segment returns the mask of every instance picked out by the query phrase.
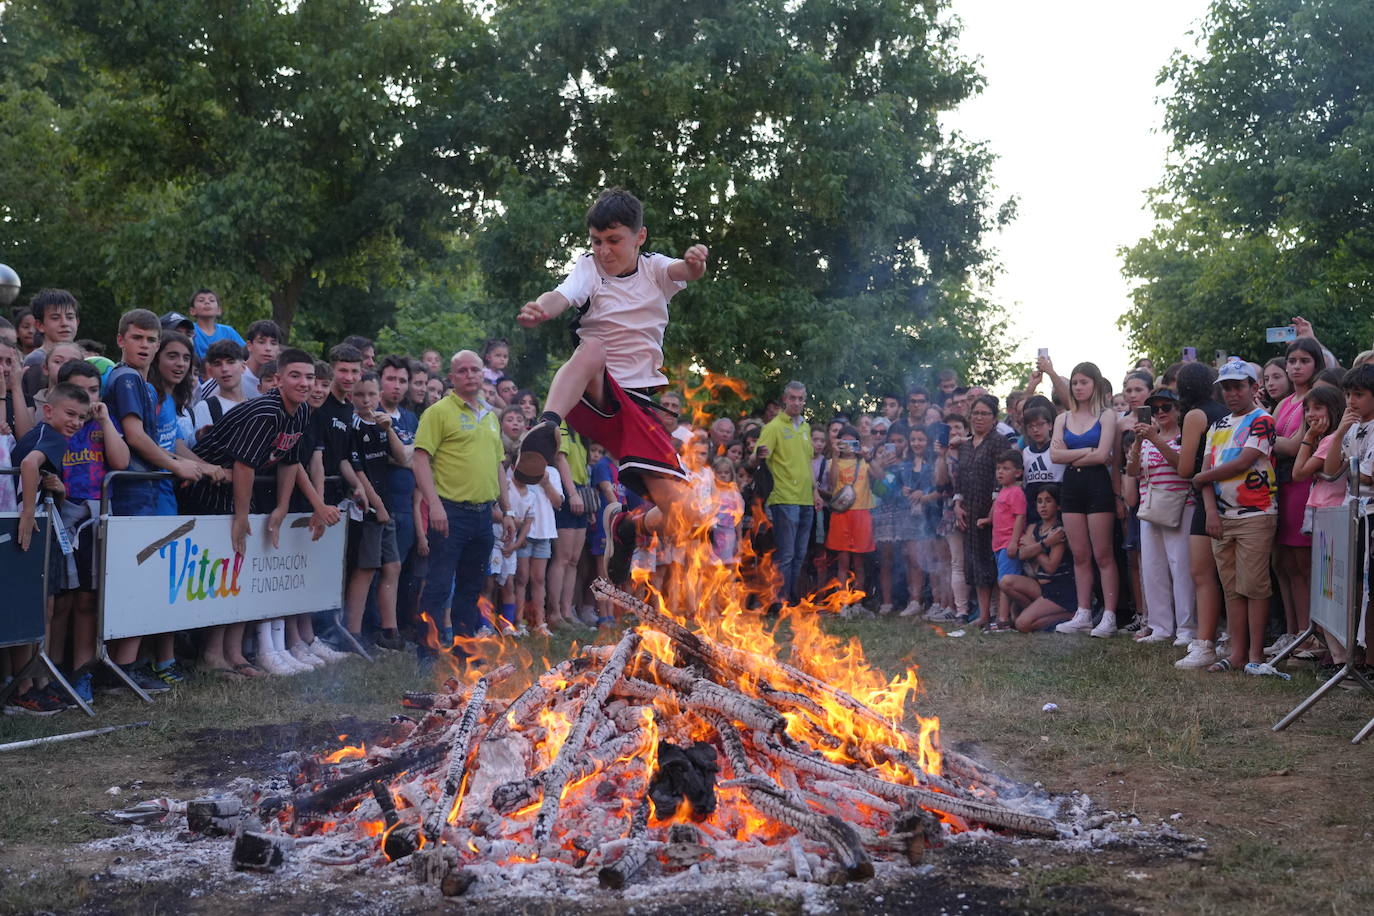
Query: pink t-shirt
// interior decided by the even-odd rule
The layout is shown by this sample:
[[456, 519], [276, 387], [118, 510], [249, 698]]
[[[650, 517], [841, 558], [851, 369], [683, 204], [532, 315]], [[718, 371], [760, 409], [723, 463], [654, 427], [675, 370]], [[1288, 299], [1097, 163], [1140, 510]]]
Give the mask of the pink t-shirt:
[[994, 551], [1008, 548], [1011, 543], [1016, 515], [1026, 515], [1027, 505], [1024, 491], [1018, 483], [998, 489], [992, 509], [992, 547]]
[[[1312, 508], [1322, 508], [1343, 505], [1347, 490], [1345, 478], [1333, 481], [1324, 480], [1319, 477], [1313, 477], [1306, 505]], [[1313, 453], [1315, 458], [1326, 459], [1335, 439], [1335, 433], [1330, 433], [1322, 439]]]

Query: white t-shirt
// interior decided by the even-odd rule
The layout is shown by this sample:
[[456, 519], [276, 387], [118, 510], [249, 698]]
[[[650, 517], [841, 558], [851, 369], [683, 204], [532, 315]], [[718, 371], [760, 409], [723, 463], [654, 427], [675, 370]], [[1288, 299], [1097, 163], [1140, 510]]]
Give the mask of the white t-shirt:
[[672, 280], [666, 271], [678, 260], [655, 253], [640, 255], [636, 271], [625, 278], [604, 275], [591, 253], [579, 258], [570, 274], [556, 289], [575, 308], [589, 302], [587, 310], [581, 317], [579, 332], [584, 338], [599, 339], [605, 346], [608, 373], [624, 388], [655, 387], [668, 382], [661, 372], [663, 336], [668, 320], [668, 301], [687, 284]]
[[[532, 539], [550, 539], [558, 537], [554, 510], [548, 497], [541, 485], [526, 485], [523, 495], [508, 471], [508, 482], [511, 505], [511, 510], [516, 519], [518, 528], [526, 517], [533, 517], [533, 522], [526, 537]], [[550, 481], [555, 490], [561, 490], [561, 478], [556, 468], [549, 466], [547, 472]]]
[[1352, 458], [1359, 458], [1359, 470], [1362, 475], [1374, 475], [1374, 419], [1352, 425], [1343, 437], [1341, 447], [1343, 459], [1347, 462]]
[[231, 401], [217, 394], [212, 394], [194, 405], [192, 416], [192, 428], [197, 431], [213, 424], [214, 420], [210, 407], [210, 400], [217, 401], [222, 409], [221, 417], [244, 401]]

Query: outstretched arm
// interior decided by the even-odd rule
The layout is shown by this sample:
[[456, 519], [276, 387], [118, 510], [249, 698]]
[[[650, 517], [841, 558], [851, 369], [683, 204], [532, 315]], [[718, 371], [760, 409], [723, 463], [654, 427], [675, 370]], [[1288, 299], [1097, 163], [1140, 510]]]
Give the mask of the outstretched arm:
[[688, 248], [680, 261], [675, 262], [667, 268], [667, 274], [670, 279], [677, 282], [688, 282], [700, 279], [705, 273], [708, 254], [707, 247], [698, 243]]
[[570, 301], [557, 291], [547, 291], [539, 296], [536, 300], [526, 303], [521, 309], [517, 316], [517, 323], [526, 328], [532, 328], [559, 315], [570, 306]]

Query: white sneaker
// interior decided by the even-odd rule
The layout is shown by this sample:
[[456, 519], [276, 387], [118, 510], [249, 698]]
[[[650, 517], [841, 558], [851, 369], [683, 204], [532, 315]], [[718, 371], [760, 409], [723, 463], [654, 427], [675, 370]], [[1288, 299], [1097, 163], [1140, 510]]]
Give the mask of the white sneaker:
[[1189, 645], [1187, 655], [1175, 662], [1174, 667], [1182, 669], [1203, 669], [1214, 663], [1217, 659], [1214, 643], [1209, 640], [1194, 639]]
[[1088, 632], [1092, 630], [1092, 625], [1091, 621], [1092, 613], [1090, 609], [1078, 608], [1071, 620], [1063, 622], [1055, 626], [1055, 632], [1063, 634], [1079, 634]]
[[894, 605], [890, 603], [886, 603], [879, 605], [878, 614], [883, 616], [890, 615], [894, 609]]
[[1136, 640], [1137, 643], [1152, 643], [1173, 642], [1174, 638], [1171, 635], [1156, 631], [1145, 637]]
[[1264, 647], [1263, 652], [1264, 656], [1271, 657], [1278, 654], [1294, 642], [1298, 634], [1283, 633], [1271, 645]]
[[1172, 645], [1175, 647], [1189, 647], [1195, 637], [1189, 633], [1184, 632], [1180, 632], [1174, 640]]
[[283, 661], [289, 667], [293, 667], [296, 673], [303, 673], [315, 670], [315, 666], [301, 661], [295, 658], [287, 650], [281, 650], [273, 653], [275, 657]]
[[263, 651], [258, 653], [255, 660], [255, 665], [270, 674], [280, 676], [294, 675], [300, 673], [296, 664], [287, 662], [287, 657], [280, 653]]
[[922, 615], [922, 608], [918, 600], [912, 600], [897, 614], [901, 617], [910, 617]]
[[953, 608], [943, 607], [934, 608], [925, 615], [925, 619], [932, 622], [943, 623], [950, 623], [959, 621], [963, 619]]
[[287, 653], [298, 662], [308, 666], [312, 669], [323, 667], [328, 663], [325, 660], [315, 655], [304, 642], [297, 642]]
[[1216, 641], [1216, 650], [1218, 653], [1225, 654], [1229, 652], [1231, 639], [1229, 631], [1221, 633]]
[[1104, 611], [1100, 621], [1097, 626], [1093, 627], [1090, 632], [1090, 636], [1098, 638], [1109, 638], [1117, 634], [1118, 629], [1116, 621], [1116, 616], [1114, 611]]
[[322, 640], [317, 637], [307, 646], [311, 654], [327, 663], [334, 663], [350, 657], [351, 653], [345, 653], [335, 650]]

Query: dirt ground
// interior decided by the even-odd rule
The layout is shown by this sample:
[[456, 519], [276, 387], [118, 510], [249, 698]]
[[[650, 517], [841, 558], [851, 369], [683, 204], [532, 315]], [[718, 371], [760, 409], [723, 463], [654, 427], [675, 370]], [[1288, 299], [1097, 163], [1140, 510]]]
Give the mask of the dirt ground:
[[[1101, 848], [999, 839], [953, 844], [929, 852], [922, 868], [895, 870], [863, 885], [827, 889], [808, 897], [761, 891], [647, 898], [610, 893], [550, 899], [446, 900], [403, 883], [343, 874], [326, 889], [267, 881], [182, 876], [164, 879], [150, 866], [135, 880], [113, 876], [142, 853], [91, 844], [129, 832], [105, 813], [148, 797], [192, 798], [241, 776], [263, 777], [280, 767], [283, 752], [338, 746], [337, 736], [365, 737], [398, 710], [399, 693], [424, 682], [413, 662], [395, 657], [372, 667], [356, 661], [272, 684], [193, 683], [147, 707], [131, 699], [101, 699], [99, 725], [149, 719], [149, 727], [0, 756], [0, 913], [211, 913], [219, 914], [496, 912], [557, 914], [828, 912], [844, 913], [1159, 912], [1364, 912], [1373, 883], [1350, 847], [1369, 842], [1372, 747], [1350, 745], [1349, 739], [1374, 713], [1370, 700], [1340, 689], [1287, 732], [1274, 734], [1269, 727], [1318, 683], [1300, 667], [1291, 682], [1176, 672], [1173, 649], [1047, 635], [946, 638], [924, 624], [884, 619], [832, 622], [832, 630], [861, 639], [873, 661], [890, 671], [918, 662], [925, 692], [917, 705], [923, 715], [939, 714], [946, 743], [975, 754], [1005, 774], [1057, 793], [1086, 792], [1099, 807], [1132, 814], [1146, 825], [1167, 824], [1199, 842], [1157, 842]], [[90, 727], [70, 713], [52, 720], [0, 720], [0, 742]], [[562, 641], [538, 648], [553, 659], [568, 648]], [[1058, 703], [1058, 713], [1040, 712], [1045, 702]]]

